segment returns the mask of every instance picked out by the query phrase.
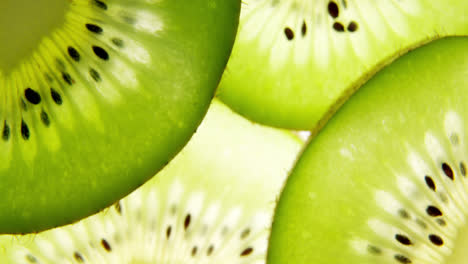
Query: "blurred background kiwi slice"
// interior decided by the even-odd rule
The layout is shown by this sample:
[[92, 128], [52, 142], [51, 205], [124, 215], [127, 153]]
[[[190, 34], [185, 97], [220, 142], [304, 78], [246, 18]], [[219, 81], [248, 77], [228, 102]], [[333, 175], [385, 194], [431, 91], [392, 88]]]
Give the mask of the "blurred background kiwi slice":
[[435, 39], [450, 35], [468, 35], [468, 2], [464, 0], [362, 0], [358, 1], [346, 0], [245, 0], [242, 6], [239, 31], [233, 51], [217, 95], [234, 110], [254, 121], [274, 126], [299, 130], [313, 130], [321, 126], [352, 93], [374, 73], [397, 57], [416, 47]]
[[193, 138], [175, 159], [155, 177], [127, 197], [100, 213], [74, 224], [31, 235], [21, 236], [6, 235], [0, 236], [0, 263], [23, 264], [54, 264], [58, 263], [91, 264], [113, 263], [118, 264], [189, 263], [265, 263], [268, 236], [276, 198], [302, 145], [301, 141], [291, 133], [254, 124], [234, 113], [227, 107], [215, 100], [206, 118]]

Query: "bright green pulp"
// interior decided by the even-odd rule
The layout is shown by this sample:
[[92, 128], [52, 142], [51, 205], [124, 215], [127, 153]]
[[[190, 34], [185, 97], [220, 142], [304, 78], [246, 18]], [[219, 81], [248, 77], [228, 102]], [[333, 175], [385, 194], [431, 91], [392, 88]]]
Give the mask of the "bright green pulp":
[[[302, 146], [302, 142], [290, 132], [257, 125], [234, 113], [226, 106], [214, 100], [206, 117], [196, 133], [184, 149], [155, 177], [119, 202], [118, 210], [113, 206], [98, 214], [85, 219], [77, 223], [36, 234], [12, 236], [8, 235], [0, 236], [0, 263], [17, 264], [30, 264], [29, 258], [40, 264], [72, 263], [101, 264], [107, 263], [121, 264], [246, 263], [254, 263], [265, 260], [267, 242], [276, 198]], [[107, 249], [102, 246], [102, 238], [110, 245]], [[247, 248], [253, 249], [249, 254], [240, 255]], [[190, 221], [185, 220], [190, 214]], [[194, 255], [193, 247], [197, 249]]]
[[[288, 180], [277, 207], [272, 232], [268, 256], [268, 263], [320, 264], [324, 263], [345, 264], [353, 263], [370, 264], [432, 263], [443, 264], [466, 263], [468, 256], [466, 252], [467, 237], [466, 232], [468, 181], [466, 175], [468, 127], [468, 38], [450, 38], [440, 40], [413, 51], [394, 62], [375, 76], [350, 98], [305, 150]], [[430, 206], [439, 208], [441, 215], [436, 212]]]
[[[230, 53], [235, 36], [241, 1], [210, 0], [180, 1], [159, 0], [117, 1], [92, 0], [52, 1], [3, 1], [0, 5], [0, 30], [0, 40], [4, 40], [6, 34], [15, 33], [14, 42], [0, 45], [0, 127], [0, 233], [20, 233], [35, 232], [56, 226], [70, 223], [103, 209], [141, 185], [162, 168], [188, 141], [205, 115]], [[26, 96], [28, 87], [40, 95], [40, 103]], [[21, 21], [25, 17], [17, 14], [23, 10], [27, 14], [39, 12], [30, 18], [41, 21]], [[19, 21], [11, 29], [5, 19]], [[24, 26], [31, 26], [31, 32], [19, 31]], [[61, 95], [60, 101], [52, 92], [52, 88]], [[73, 56], [72, 47], [80, 56]], [[22, 43], [31, 37], [30, 43]]]
[[[275, 0], [250, 0], [242, 9], [238, 37], [217, 94], [223, 101], [236, 111], [254, 121], [273, 126], [301, 130], [313, 130], [321, 126], [352, 93], [377, 71], [400, 55], [431, 40], [446, 36], [468, 34], [468, 2], [464, 0], [350, 1], [311, 0], [307, 1]], [[347, 30], [340, 32], [333, 28], [334, 23], [340, 23], [346, 28], [352, 21], [358, 25], [354, 32]], [[329, 3], [335, 3], [339, 11], [336, 18], [332, 17], [328, 11]], [[289, 29], [289, 36], [285, 33]]]

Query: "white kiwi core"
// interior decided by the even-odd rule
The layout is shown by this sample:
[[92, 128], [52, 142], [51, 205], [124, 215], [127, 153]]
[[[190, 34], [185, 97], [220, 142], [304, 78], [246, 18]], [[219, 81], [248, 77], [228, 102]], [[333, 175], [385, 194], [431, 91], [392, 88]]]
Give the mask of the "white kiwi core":
[[0, 0], [0, 72], [8, 72], [35, 50], [43, 37], [47, 35], [56, 28], [63, 24], [70, 0]]

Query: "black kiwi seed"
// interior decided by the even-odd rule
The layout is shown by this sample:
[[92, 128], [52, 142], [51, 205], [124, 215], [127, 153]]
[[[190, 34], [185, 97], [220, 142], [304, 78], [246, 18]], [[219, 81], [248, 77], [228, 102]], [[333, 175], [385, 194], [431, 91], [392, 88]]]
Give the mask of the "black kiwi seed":
[[403, 264], [409, 264], [413, 262], [407, 257], [402, 255], [397, 254], [393, 256], [395, 257], [394, 258], [399, 262]]
[[301, 28], [301, 33], [303, 37], [306, 35], [307, 31], [307, 25], [305, 21], [303, 21]]
[[37, 263], [37, 258], [34, 256], [30, 254], [27, 254], [26, 257], [27, 261], [31, 263]]
[[128, 15], [124, 15], [123, 17], [122, 15], [122, 19], [126, 22], [125, 23], [132, 25], [135, 24], [136, 20], [137, 19]]
[[187, 214], [184, 221], [184, 229], [187, 230], [190, 224], [191, 220], [191, 215], [189, 214]]
[[289, 40], [293, 40], [294, 38], [294, 32], [291, 28], [287, 27], [284, 29], [284, 33], [287, 39]]
[[405, 219], [409, 219], [410, 217], [409, 213], [405, 210], [403, 209], [399, 209], [398, 211], [398, 215], [403, 218]]
[[331, 1], [328, 4], [328, 11], [329, 15], [333, 18], [337, 18], [339, 15], [339, 8], [338, 6], [335, 2]]
[[454, 174], [452, 169], [447, 163], [443, 163], [442, 165], [442, 169], [444, 172], [444, 174], [452, 180], [454, 180]]
[[444, 242], [442, 238], [441, 237], [437, 235], [432, 234], [430, 235], [429, 236], [429, 240], [434, 244], [438, 246], [442, 246]]
[[68, 84], [71, 86], [72, 84], [73, 86], [74, 81], [71, 76], [71, 75], [65, 72], [63, 72], [62, 75], [63, 80]]
[[192, 257], [196, 256], [198, 248], [195, 246], [192, 248], [191, 255]]
[[396, 234], [395, 237], [395, 239], [399, 242], [404, 245], [411, 245], [412, 243], [411, 241], [407, 236], [399, 234]]
[[48, 83], [52, 83], [53, 81], [53, 79], [49, 73], [44, 73], [44, 77]]
[[108, 60], [109, 58], [109, 56], [106, 50], [101, 47], [97, 46], [92, 46], [92, 48], [96, 56], [97, 56], [101, 59], [104, 60]]
[[41, 120], [45, 126], [49, 126], [50, 124], [50, 120], [48, 114], [43, 110], [40, 115], [41, 119]]
[[460, 162], [459, 167], [460, 165], [460, 171], [463, 177], [464, 176], [465, 178], [466, 174], [466, 167], [464, 163], [465, 162]]
[[61, 105], [63, 103], [62, 98], [58, 92], [52, 88], [50, 90], [51, 96], [53, 100], [57, 105]]
[[100, 75], [95, 69], [91, 68], [89, 71], [89, 73], [93, 80], [97, 82], [101, 81], [101, 79]]
[[82, 255], [78, 252], [74, 252], [74, 256], [75, 260], [79, 262], [80, 263], [84, 263], [84, 259]]
[[58, 70], [63, 71], [66, 69], [66, 65], [65, 64], [61, 59], [57, 58], [55, 62], [56, 62], [56, 66]]
[[101, 239], [101, 245], [107, 252], [111, 252], [112, 250], [111, 246], [106, 239]]
[[347, 1], [346, 0], [342, 0], [342, 5], [343, 3], [344, 8], [347, 8]]
[[94, 1], [94, 5], [104, 10], [107, 10], [108, 9], [107, 4], [102, 1], [98, 0], [94, 0], [93, 3]]
[[2, 133], [2, 138], [5, 142], [6, 141], [9, 139], [10, 135], [10, 130], [9, 125], [8, 125], [6, 120], [5, 119]]
[[243, 239], [247, 238], [250, 233], [250, 229], [248, 228], [247, 228], [243, 230], [240, 236], [241, 239]]
[[427, 214], [433, 217], [442, 216], [442, 212], [437, 207], [430, 205], [432, 206], [428, 206], [426, 209]]
[[447, 224], [445, 220], [438, 218], [440, 219], [436, 219], [436, 222], [441, 226], [446, 226]]
[[349, 23], [347, 29], [349, 32], [353, 32], [357, 31], [358, 27], [358, 24], [354, 21], [353, 21]]
[[427, 229], [427, 224], [420, 219], [416, 219], [416, 223], [422, 228], [425, 229]]
[[40, 103], [41, 101], [41, 97], [39, 93], [34, 90], [30, 88], [26, 88], [24, 92], [25, 98], [32, 104], [36, 105]]
[[345, 30], [344, 25], [339, 22], [335, 22], [333, 25], [333, 29], [338, 32], [344, 32]]
[[430, 189], [434, 191], [436, 190], [436, 186], [433, 180], [430, 176], [425, 176], [425, 180], [426, 184]]
[[98, 34], [100, 34], [104, 31], [103, 30], [100, 26], [93, 24], [88, 23], [84, 25], [86, 26], [86, 28], [91, 32]]
[[22, 98], [20, 101], [21, 108], [25, 111], [27, 111], [27, 106], [24, 100]]
[[69, 46], [67, 50], [69, 55], [74, 61], [79, 62], [80, 60], [80, 55], [78, 51], [73, 47]]
[[166, 230], [166, 235], [167, 239], [169, 239], [171, 234], [171, 230], [172, 230], [171, 226], [168, 226]]
[[243, 257], [250, 255], [253, 251], [253, 248], [251, 247], [249, 247], [245, 249], [241, 252], [240, 256]]
[[212, 245], [210, 245], [207, 251], [207, 256], [209, 256], [213, 253], [214, 249], [214, 246]]
[[369, 245], [368, 248], [367, 248], [370, 253], [376, 255], [380, 255], [382, 252], [383, 251], [379, 248], [375, 246], [371, 245]]
[[24, 120], [22, 120], [21, 123], [21, 133], [24, 140], [28, 140], [30, 137], [30, 132], [28, 126]]
[[120, 201], [118, 202], [114, 205], [114, 207], [118, 214], [122, 215], [122, 206]]
[[124, 45], [124, 43], [122, 39], [118, 38], [112, 38], [112, 40], [111, 40], [114, 45], [120, 48], [122, 48]]

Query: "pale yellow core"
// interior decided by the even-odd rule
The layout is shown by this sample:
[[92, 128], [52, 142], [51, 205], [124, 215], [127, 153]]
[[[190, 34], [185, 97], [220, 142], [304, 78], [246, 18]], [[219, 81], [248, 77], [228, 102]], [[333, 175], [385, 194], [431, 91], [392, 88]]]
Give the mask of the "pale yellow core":
[[456, 240], [454, 244], [454, 248], [452, 254], [446, 259], [445, 263], [448, 264], [467, 264], [468, 262], [468, 226], [466, 223], [459, 231], [459, 233]]
[[57, 28], [64, 24], [65, 14], [68, 9], [71, 0], [0, 0], [0, 72], [9, 72], [22, 61], [28, 58], [34, 51], [44, 36], [48, 36]]

